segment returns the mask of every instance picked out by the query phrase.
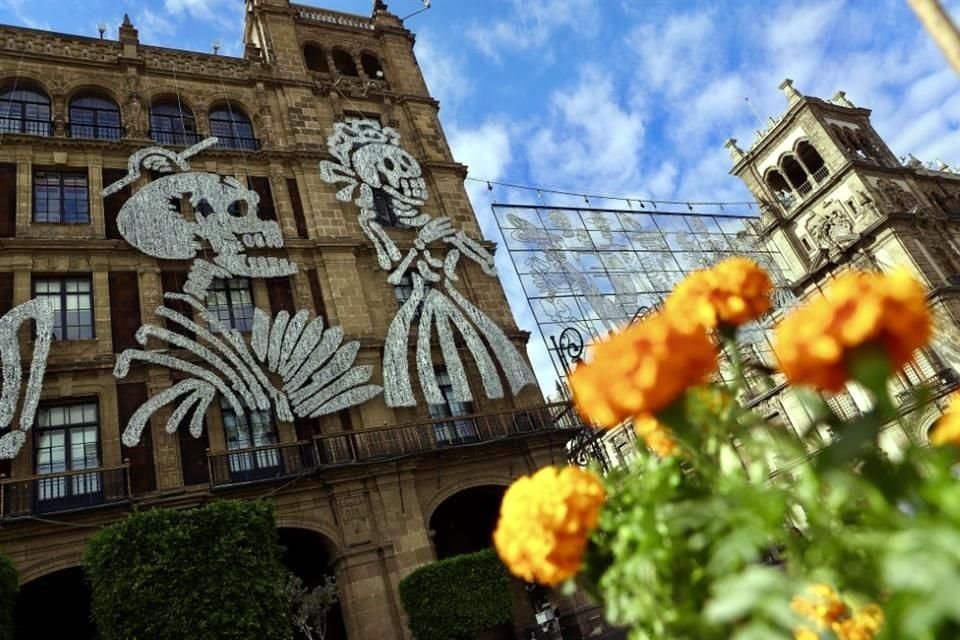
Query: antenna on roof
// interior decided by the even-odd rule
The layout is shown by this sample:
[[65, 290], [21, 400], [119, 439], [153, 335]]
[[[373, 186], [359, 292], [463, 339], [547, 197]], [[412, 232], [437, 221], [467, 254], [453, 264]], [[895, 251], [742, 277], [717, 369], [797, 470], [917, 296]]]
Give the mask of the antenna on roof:
[[748, 97], [744, 97], [746, 102], [757, 119], [761, 126], [761, 129], [766, 128], [761, 117]]

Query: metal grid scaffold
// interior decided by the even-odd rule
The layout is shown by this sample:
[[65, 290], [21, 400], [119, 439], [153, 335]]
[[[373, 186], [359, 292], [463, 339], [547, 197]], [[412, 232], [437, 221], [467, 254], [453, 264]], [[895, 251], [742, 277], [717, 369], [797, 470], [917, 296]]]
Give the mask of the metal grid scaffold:
[[[769, 271], [776, 287], [775, 300], [777, 307], [788, 306], [792, 300], [776, 249], [759, 239], [759, 219], [753, 216], [614, 209], [588, 209], [500, 204], [491, 206], [507, 250], [559, 378], [564, 378], [569, 365], [582, 354], [584, 343], [623, 326], [660, 305], [672, 289], [686, 274], [732, 256], [748, 256]], [[746, 327], [740, 338], [750, 356], [767, 363], [770, 357], [768, 319]]]

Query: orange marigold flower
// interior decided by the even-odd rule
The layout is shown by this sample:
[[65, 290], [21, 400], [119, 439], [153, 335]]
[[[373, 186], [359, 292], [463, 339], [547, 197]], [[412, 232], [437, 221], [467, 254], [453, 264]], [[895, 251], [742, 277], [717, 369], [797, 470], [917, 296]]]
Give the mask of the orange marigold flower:
[[579, 569], [590, 532], [596, 527], [605, 496], [601, 481], [595, 474], [571, 465], [560, 469], [549, 465], [532, 475], [519, 478], [508, 488], [502, 500], [499, 519], [493, 537], [495, 546], [500, 557], [511, 572], [524, 580], [554, 586], [575, 575]]
[[[840, 598], [834, 589], [828, 585], [818, 584], [807, 588], [809, 596], [796, 596], [791, 603], [791, 608], [800, 615], [814, 623], [818, 630], [830, 630], [840, 640], [872, 640], [883, 626], [884, 617], [882, 609], [877, 604], [867, 604], [853, 613]], [[794, 640], [814, 640], [820, 637], [818, 632], [804, 626], [794, 629]]]
[[930, 442], [938, 447], [947, 444], [960, 445], [960, 393], [955, 393], [951, 398], [949, 405], [943, 416], [939, 419], [930, 433]]
[[637, 416], [633, 422], [634, 430], [638, 437], [642, 438], [649, 449], [661, 459], [666, 458], [674, 453], [678, 445], [669, 428], [663, 425], [652, 416]]
[[755, 261], [742, 257], [733, 257], [720, 262], [709, 269], [696, 271], [680, 282], [667, 300], [665, 306], [668, 312], [676, 315], [684, 320], [696, 322], [709, 329], [715, 328], [721, 325], [738, 326], [759, 318], [770, 308], [773, 286], [769, 275]]
[[922, 285], [905, 270], [899, 269], [890, 273], [849, 272], [838, 277], [827, 287], [822, 298], [815, 300], [796, 310], [782, 321], [776, 329], [774, 349], [782, 370], [792, 382], [811, 385], [824, 391], [840, 391], [849, 377], [847, 360], [852, 351], [864, 345], [875, 345], [886, 353], [892, 367], [897, 370], [909, 361], [914, 351], [928, 343], [932, 332], [932, 321]]
[[655, 413], [671, 404], [689, 387], [703, 382], [717, 368], [717, 347], [703, 328], [698, 326], [682, 326], [672, 321], [669, 314], [659, 312], [593, 345], [591, 363], [578, 365], [568, 377], [575, 403], [582, 416], [594, 423], [611, 428], [632, 416]]

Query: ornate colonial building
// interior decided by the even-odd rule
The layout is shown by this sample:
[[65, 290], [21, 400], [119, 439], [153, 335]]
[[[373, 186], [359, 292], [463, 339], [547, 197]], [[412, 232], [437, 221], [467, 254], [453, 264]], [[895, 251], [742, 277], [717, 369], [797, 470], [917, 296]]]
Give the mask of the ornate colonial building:
[[[124, 518], [132, 509], [193, 507], [221, 497], [272, 500], [289, 566], [309, 582], [335, 570], [342, 602], [331, 637], [383, 639], [408, 637], [396, 584], [414, 568], [440, 557], [486, 547], [503, 489], [515, 477], [563, 457], [565, 407], [544, 404], [524, 358], [527, 334], [517, 330], [463, 186], [467, 168], [453, 159], [413, 52], [414, 36], [379, 0], [370, 17], [342, 14], [280, 0], [247, 0], [242, 59], [144, 45], [126, 17], [114, 41], [0, 26], [0, 314], [11, 312], [0, 327], [4, 379], [0, 479], [0, 551], [14, 561], [22, 582], [19, 638], [92, 637], [80, 566], [86, 542], [99, 527]], [[20, 350], [23, 394], [14, 388]]]
[[[793, 294], [800, 300], [818, 292], [822, 285], [844, 269], [885, 270], [900, 266], [908, 268], [928, 287], [930, 303], [936, 314], [937, 330], [932, 346], [921, 351], [891, 382], [891, 391], [905, 413], [911, 414], [907, 429], [898, 424], [888, 425], [881, 440], [887, 454], [895, 457], [907, 441], [926, 442], [928, 430], [940, 414], [947, 393], [958, 386], [960, 331], [960, 173], [941, 162], [927, 167], [911, 156], [907, 162], [900, 161], [870, 125], [870, 110], [853, 105], [841, 90], [830, 101], [803, 95], [786, 79], [780, 86], [787, 98], [787, 111], [758, 134], [750, 148], [744, 152], [733, 138], [726, 143], [735, 164], [731, 173], [742, 179], [761, 205], [762, 241], [774, 249]], [[758, 382], [748, 401], [800, 434], [816, 426], [780, 378], [771, 384]], [[855, 385], [827, 400], [837, 414], [850, 418], [867, 409], [871, 400]], [[917, 408], [913, 391], [922, 384], [933, 391], [933, 402]], [[752, 356], [773, 365], [769, 349], [760, 348]], [[818, 427], [824, 445], [834, 435]]]

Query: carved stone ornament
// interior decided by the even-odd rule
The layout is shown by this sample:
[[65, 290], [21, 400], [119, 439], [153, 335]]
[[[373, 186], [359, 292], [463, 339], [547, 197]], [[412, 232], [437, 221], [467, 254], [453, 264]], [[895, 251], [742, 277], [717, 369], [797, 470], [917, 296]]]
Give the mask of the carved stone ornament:
[[856, 239], [853, 229], [853, 223], [846, 214], [839, 210], [834, 210], [826, 215], [816, 218], [808, 225], [810, 235], [819, 242], [820, 249], [835, 249], [845, 246]]
[[[503, 388], [494, 361], [498, 362], [513, 394], [536, 381], [533, 373], [524, 359], [499, 326], [473, 305], [454, 287], [456, 266], [461, 256], [474, 261], [489, 275], [495, 275], [493, 256], [480, 244], [452, 226], [448, 217], [434, 218], [420, 210], [429, 196], [419, 163], [400, 146], [400, 134], [374, 120], [352, 119], [335, 124], [326, 144], [335, 161], [324, 160], [320, 164], [320, 175], [326, 182], [341, 185], [336, 198], [357, 204], [361, 229], [373, 244], [380, 268], [388, 272], [387, 283], [397, 286], [408, 272], [413, 283], [413, 294], [399, 310], [389, 326], [384, 353], [384, 394], [388, 407], [416, 405], [411, 383], [409, 358], [411, 330], [418, 308], [420, 312], [416, 349], [416, 366], [421, 388], [428, 403], [445, 403], [432, 363], [431, 348], [436, 337], [452, 384], [451, 400], [462, 402], [472, 401], [472, 395], [454, 336], [459, 333], [478, 368], [485, 394], [490, 398], [503, 398]], [[378, 221], [374, 201], [374, 189], [385, 193], [402, 225], [418, 229], [414, 247], [403, 254]], [[443, 255], [433, 255], [427, 245], [437, 241], [450, 245]]]
[[[116, 221], [121, 234], [135, 248], [160, 259], [194, 259], [205, 240], [214, 254], [210, 261], [198, 258], [193, 262], [183, 294], [167, 293], [164, 298], [188, 303], [206, 323], [205, 327], [163, 305], [156, 314], [196, 335], [196, 340], [155, 325], [143, 325], [136, 334], [137, 341], [145, 346], [151, 337], [190, 354], [189, 361], [167, 350], [128, 349], [118, 356], [113, 375], [120, 380], [128, 375], [132, 362], [150, 363], [184, 373], [190, 376], [147, 400], [132, 416], [122, 435], [123, 444], [135, 447], [150, 417], [164, 405], [176, 404], [165, 427], [171, 434], [189, 417], [191, 435], [200, 437], [205, 412], [219, 394], [236, 413], [272, 410], [279, 420], [290, 422], [296, 417], [317, 417], [365, 402], [382, 392], [381, 386], [369, 384], [372, 366], [354, 366], [360, 343], [344, 342], [341, 328], [324, 328], [323, 318], [309, 319], [308, 311], [280, 312], [274, 318], [255, 308], [250, 346], [239, 331], [223, 324], [217, 315], [206, 308], [207, 290], [215, 278], [285, 277], [298, 271], [296, 265], [278, 257], [247, 257], [246, 248], [281, 248], [284, 242], [278, 223], [257, 217], [258, 196], [234, 178], [190, 170], [188, 158], [217, 142], [211, 137], [178, 154], [156, 146], [141, 150], [130, 156], [128, 176], [103, 190], [104, 197], [138, 178], [142, 166], [168, 174], [139, 190], [122, 208]], [[195, 222], [182, 217], [178, 204], [187, 197], [197, 213]]]
[[910, 213], [915, 212], [920, 207], [919, 202], [915, 196], [898, 184], [887, 178], [880, 178], [877, 182], [877, 188], [896, 213]]

